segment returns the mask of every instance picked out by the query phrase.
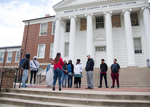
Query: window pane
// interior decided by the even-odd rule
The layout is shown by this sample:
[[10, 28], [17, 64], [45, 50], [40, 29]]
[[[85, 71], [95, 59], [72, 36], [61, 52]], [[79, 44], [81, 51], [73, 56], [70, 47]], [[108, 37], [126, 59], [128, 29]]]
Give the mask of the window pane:
[[70, 32], [70, 20], [67, 20], [66, 23], [66, 32]]
[[8, 52], [7, 61], [7, 62], [11, 62], [12, 58], [12, 52]]
[[53, 26], [52, 33], [55, 34], [55, 24], [57, 23], [53, 22]]
[[45, 24], [41, 24], [41, 35], [46, 35], [47, 33], [47, 23], [43, 23]]
[[139, 25], [138, 21], [138, 17], [137, 13], [131, 13], [131, 22], [132, 26], [138, 26]]
[[112, 27], [121, 27], [120, 16], [121, 15], [113, 15], [112, 18]]
[[96, 46], [95, 49], [96, 52], [106, 52], [106, 46]]
[[104, 18], [102, 17], [96, 17], [96, 29], [104, 28]]
[[4, 52], [1, 52], [0, 55], [0, 62], [3, 62], [4, 56]]
[[45, 45], [38, 45], [38, 56], [37, 54], [38, 58], [44, 58], [45, 50]]
[[16, 52], [16, 60], [14, 61], [19, 61], [20, 57], [20, 52], [18, 52], [20, 51]]
[[53, 47], [54, 43], [51, 43], [50, 52], [50, 58], [53, 58]]
[[134, 38], [134, 47], [135, 53], [142, 53], [142, 52], [141, 39], [139, 38]]
[[83, 31], [87, 29], [87, 22], [86, 18], [82, 19], [81, 18], [80, 27], [80, 31]]
[[69, 56], [69, 43], [65, 43], [65, 56]]

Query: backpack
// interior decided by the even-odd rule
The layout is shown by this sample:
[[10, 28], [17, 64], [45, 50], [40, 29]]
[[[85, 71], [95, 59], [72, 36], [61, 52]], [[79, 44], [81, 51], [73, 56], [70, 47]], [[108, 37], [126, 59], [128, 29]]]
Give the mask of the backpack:
[[20, 61], [19, 66], [21, 67], [22, 64], [26, 58], [24, 58]]

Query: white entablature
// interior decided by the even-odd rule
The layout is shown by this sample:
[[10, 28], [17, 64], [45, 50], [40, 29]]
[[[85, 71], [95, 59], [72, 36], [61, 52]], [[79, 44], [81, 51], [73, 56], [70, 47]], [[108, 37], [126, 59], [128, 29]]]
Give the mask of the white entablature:
[[146, 7], [150, 6], [148, 4], [148, 0], [64, 0], [53, 6], [53, 10], [54, 9], [56, 13], [56, 17], [64, 17], [70, 15], [68, 16], [74, 15], [72, 16], [77, 15], [79, 15], [77, 16], [84, 14], [93, 13], [95, 14], [93, 15], [98, 14], [101, 12], [112, 11], [116, 11], [121, 12], [123, 8], [124, 9], [131, 8], [136, 11], [138, 10], [135, 10], [141, 7]]

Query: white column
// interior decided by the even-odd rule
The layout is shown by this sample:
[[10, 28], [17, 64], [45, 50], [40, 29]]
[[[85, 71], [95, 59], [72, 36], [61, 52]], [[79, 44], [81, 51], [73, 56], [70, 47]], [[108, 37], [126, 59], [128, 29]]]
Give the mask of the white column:
[[124, 15], [125, 30], [126, 38], [127, 53], [128, 59], [128, 66], [136, 66], [135, 61], [134, 45], [133, 40], [133, 36], [131, 22], [130, 14], [132, 10], [133, 9], [128, 9], [130, 10], [122, 10], [122, 11]]
[[53, 50], [54, 48], [53, 54], [53, 58], [55, 58], [57, 53], [59, 52], [59, 46], [60, 42], [59, 44], [60, 40], [59, 42], [60, 34], [60, 27], [61, 25], [60, 20], [62, 19], [58, 18], [60, 19], [56, 19], [56, 25], [55, 32], [54, 41], [54, 45]]
[[69, 45], [69, 59], [72, 60], [73, 64], [75, 64], [75, 42], [76, 28], [76, 16], [69, 17], [70, 19], [70, 32]]
[[149, 55], [148, 59], [150, 59], [150, 17], [149, 16], [150, 12], [148, 8], [140, 8], [143, 10], [143, 14], [144, 24], [145, 32], [147, 43], [148, 50], [147, 48], [148, 52], [148, 57]]
[[87, 41], [86, 44], [87, 42], [86, 46], [87, 44], [86, 50], [87, 48], [87, 55], [91, 55], [89, 56], [93, 57], [93, 14], [88, 14], [84, 15], [87, 17], [87, 39], [86, 37]]
[[113, 42], [112, 27], [112, 21], [111, 17], [112, 15], [112, 11], [108, 12], [103, 12], [103, 13], [105, 17], [105, 24], [106, 28], [105, 26], [106, 32], [106, 47], [107, 59], [107, 63], [109, 67], [110, 67], [113, 62], [114, 57], [113, 56]]

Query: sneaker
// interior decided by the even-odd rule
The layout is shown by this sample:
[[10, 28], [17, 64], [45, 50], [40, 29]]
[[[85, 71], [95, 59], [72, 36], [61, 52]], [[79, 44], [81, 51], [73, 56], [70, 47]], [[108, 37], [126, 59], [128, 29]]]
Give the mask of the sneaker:
[[116, 87], [119, 88], [119, 86]]
[[90, 87], [86, 87], [88, 88], [84, 88], [86, 89], [90, 89]]
[[115, 88], [113, 85], [111, 88]]
[[29, 87], [33, 86], [31, 85], [30, 83]]
[[22, 84], [21, 87], [25, 88], [24, 84], [23, 86]]
[[93, 89], [95, 88], [89, 87], [89, 89]]
[[35, 84], [33, 84], [33, 87], [35, 87]]
[[28, 87], [26, 84], [25, 87]]
[[61, 87], [59, 87], [59, 91], [61, 91]]
[[52, 90], [53, 90], [54, 92], [55, 88], [54, 86]]
[[81, 85], [79, 85], [79, 88], [81, 88]]
[[98, 86], [98, 88], [102, 88], [102, 86]]
[[107, 85], [106, 88], [109, 88]]

